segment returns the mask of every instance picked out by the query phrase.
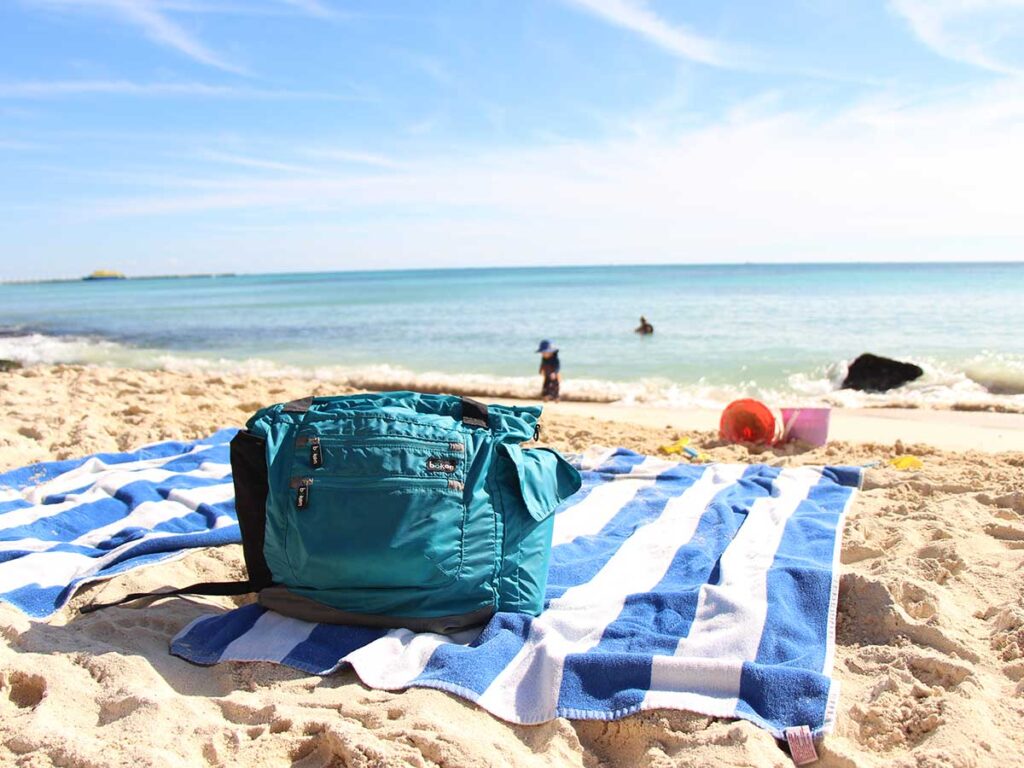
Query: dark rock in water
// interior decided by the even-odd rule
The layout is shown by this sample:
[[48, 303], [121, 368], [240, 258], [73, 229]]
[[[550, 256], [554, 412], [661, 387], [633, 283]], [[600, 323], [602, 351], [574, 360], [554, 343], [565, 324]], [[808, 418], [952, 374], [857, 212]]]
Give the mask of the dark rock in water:
[[902, 362], [870, 354], [862, 354], [851, 363], [841, 388], [872, 392], [885, 392], [919, 378], [924, 372], [922, 368], [914, 364]]
[[16, 361], [4, 359], [0, 359], [0, 373], [6, 372], [22, 368], [22, 364]]

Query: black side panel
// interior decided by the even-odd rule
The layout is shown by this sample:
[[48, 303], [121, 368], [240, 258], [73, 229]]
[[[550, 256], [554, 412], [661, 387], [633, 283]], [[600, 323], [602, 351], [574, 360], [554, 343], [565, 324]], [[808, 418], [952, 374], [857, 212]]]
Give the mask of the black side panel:
[[230, 443], [230, 457], [235, 493], [236, 510], [242, 537], [243, 552], [250, 583], [256, 592], [272, 583], [272, 576], [264, 557], [264, 549], [268, 480], [266, 463], [265, 440], [247, 431], [240, 431]]

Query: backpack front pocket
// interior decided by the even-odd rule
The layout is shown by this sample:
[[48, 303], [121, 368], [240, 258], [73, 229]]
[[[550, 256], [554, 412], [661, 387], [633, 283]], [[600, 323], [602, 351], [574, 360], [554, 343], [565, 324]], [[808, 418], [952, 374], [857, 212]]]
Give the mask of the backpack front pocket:
[[333, 476], [356, 477], [391, 477], [395, 476], [429, 478], [446, 477], [464, 480], [465, 444], [461, 441], [423, 438], [394, 435], [353, 436], [323, 436], [315, 434], [303, 434], [296, 438], [293, 467], [296, 473], [329, 474]]
[[328, 590], [339, 586], [381, 588], [408, 587], [439, 587], [457, 578], [462, 562], [465, 507], [463, 481], [447, 477], [351, 477], [328, 475], [294, 477], [291, 483], [292, 506], [285, 547], [293, 572], [303, 574], [301, 586]]

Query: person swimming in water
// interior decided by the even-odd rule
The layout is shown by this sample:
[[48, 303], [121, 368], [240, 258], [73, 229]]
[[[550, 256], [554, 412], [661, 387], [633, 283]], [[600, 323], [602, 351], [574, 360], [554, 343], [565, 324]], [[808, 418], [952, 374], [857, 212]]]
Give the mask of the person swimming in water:
[[654, 329], [653, 325], [649, 323], [645, 317], [641, 315], [640, 320], [640, 325], [635, 329], [635, 333], [643, 335], [650, 335], [654, 333]]

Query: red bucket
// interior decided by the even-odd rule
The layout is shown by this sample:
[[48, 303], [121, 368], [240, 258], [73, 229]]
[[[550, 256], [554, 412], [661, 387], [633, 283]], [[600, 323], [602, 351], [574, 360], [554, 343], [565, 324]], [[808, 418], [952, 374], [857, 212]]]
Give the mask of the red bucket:
[[762, 402], [752, 399], [742, 399], [730, 403], [723, 411], [720, 422], [720, 437], [730, 442], [764, 443], [771, 444], [777, 440], [777, 430], [780, 425], [771, 409]]

